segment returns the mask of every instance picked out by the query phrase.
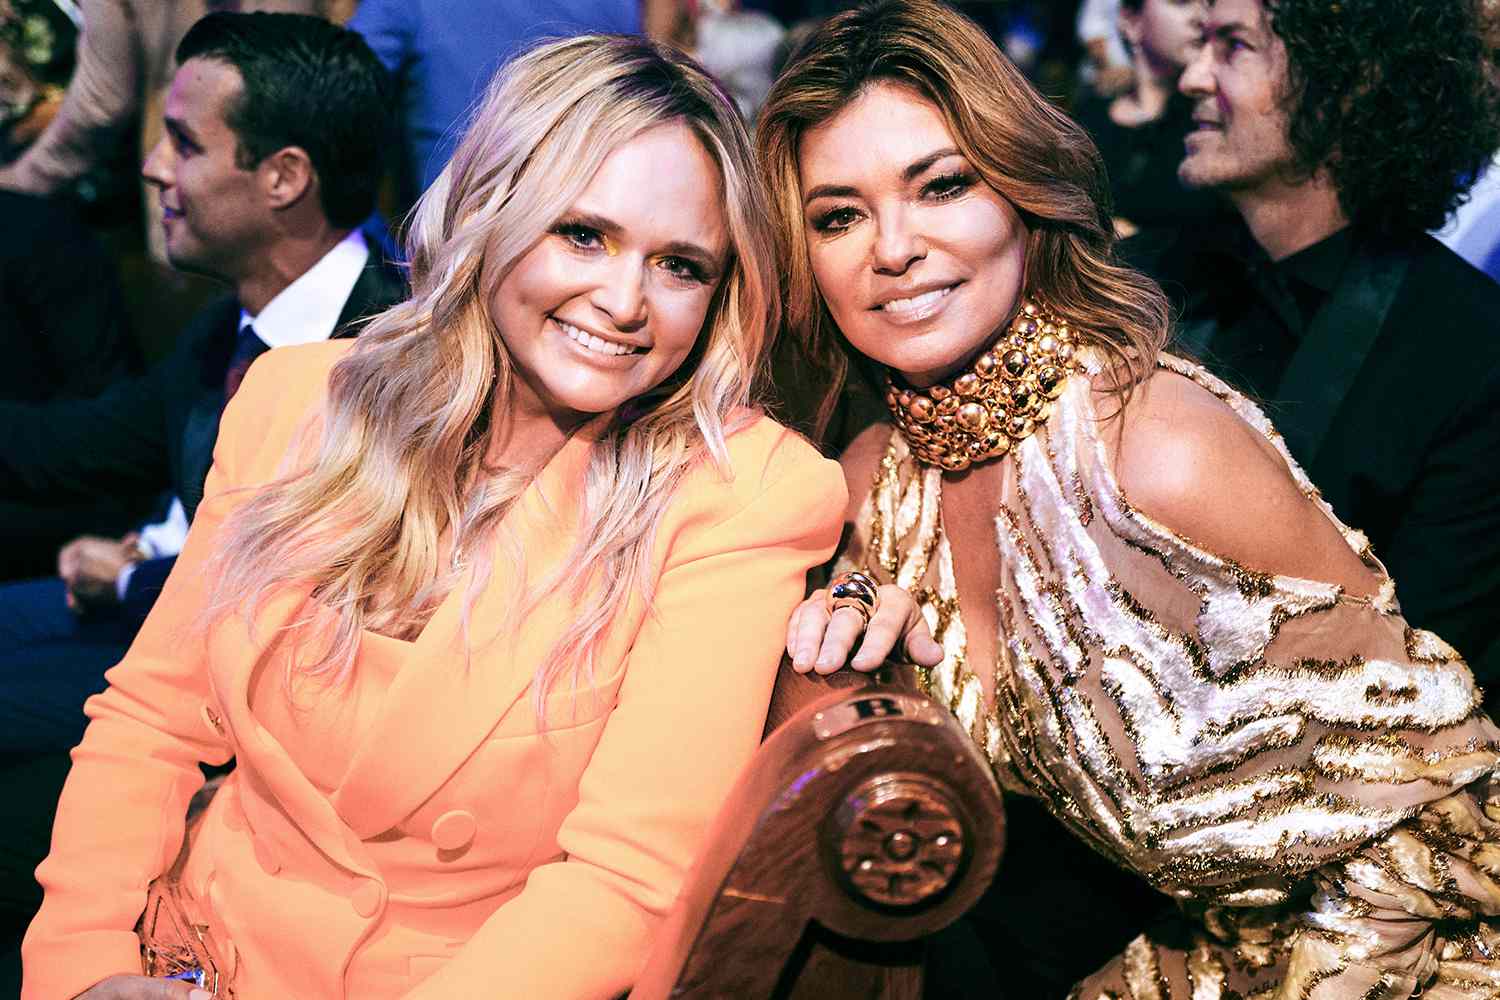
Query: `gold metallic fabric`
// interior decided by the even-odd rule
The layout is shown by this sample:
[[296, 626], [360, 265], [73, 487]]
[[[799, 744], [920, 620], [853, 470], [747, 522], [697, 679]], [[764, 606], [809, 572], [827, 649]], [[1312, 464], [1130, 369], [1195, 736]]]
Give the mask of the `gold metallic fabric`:
[[[1092, 357], [1064, 386], [1047, 421], [1006, 455], [994, 537], [1002, 562], [995, 664], [971, 663], [942, 512], [943, 471], [917, 460], [900, 433], [894, 433], [860, 517], [866, 573], [912, 590], [947, 656], [922, 678], [929, 694], [950, 707], [983, 749], [1007, 789], [1038, 796], [1070, 830], [1180, 903], [1184, 925], [1146, 933], [1075, 993], [1080, 997], [1315, 1000], [1416, 996], [1452, 1000], [1500, 999], [1500, 936], [1489, 922], [1500, 910], [1500, 731], [1483, 715], [1470, 672], [1451, 646], [1402, 620], [1391, 582], [1360, 533], [1337, 522], [1258, 408], [1198, 367], [1167, 356], [1159, 364], [1204, 385], [1274, 444], [1292, 477], [1383, 581], [1373, 599], [1354, 596], [1329, 583], [1257, 572], [1200, 546], [1130, 506], [1108, 463], [1090, 380], [1101, 362]], [[983, 699], [978, 671], [993, 672], [994, 704]]]

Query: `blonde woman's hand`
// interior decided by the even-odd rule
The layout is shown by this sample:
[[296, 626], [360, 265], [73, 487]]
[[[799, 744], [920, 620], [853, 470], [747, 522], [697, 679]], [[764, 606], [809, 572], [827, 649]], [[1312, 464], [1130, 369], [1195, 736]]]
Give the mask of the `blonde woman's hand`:
[[77, 996], [74, 1000], [210, 1000], [211, 995], [208, 991], [185, 982], [134, 975], [121, 974], [109, 977]]
[[[878, 586], [878, 607], [865, 627], [861, 613], [851, 608], [840, 608], [831, 615], [827, 609], [827, 589], [818, 589], [795, 609], [788, 623], [787, 650], [795, 670], [800, 673], [831, 674], [847, 664], [857, 670], [870, 672], [883, 664], [902, 640], [906, 653], [917, 665], [928, 667], [936, 666], [943, 657], [942, 648], [934, 640], [910, 592], [893, 585]], [[857, 641], [858, 649], [850, 660]]]

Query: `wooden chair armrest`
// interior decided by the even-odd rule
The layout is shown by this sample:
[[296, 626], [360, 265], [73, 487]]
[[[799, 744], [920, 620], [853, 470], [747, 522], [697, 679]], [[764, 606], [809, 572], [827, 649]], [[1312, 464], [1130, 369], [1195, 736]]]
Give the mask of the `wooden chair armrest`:
[[794, 701], [804, 702], [762, 745], [727, 800], [631, 995], [634, 1000], [661, 1000], [668, 997], [787, 997], [848, 995], [850, 976], [865, 977], [859, 996], [915, 996], [911, 989], [871, 988], [868, 982], [884, 960], [893, 968], [916, 965], [920, 982], [920, 952], [895, 943], [919, 941], [955, 920], [979, 898], [993, 877], [1002, 852], [1004, 823], [999, 790], [985, 760], [948, 710], [896, 682], [844, 672], [833, 685], [798, 678], [780, 698], [783, 712]]

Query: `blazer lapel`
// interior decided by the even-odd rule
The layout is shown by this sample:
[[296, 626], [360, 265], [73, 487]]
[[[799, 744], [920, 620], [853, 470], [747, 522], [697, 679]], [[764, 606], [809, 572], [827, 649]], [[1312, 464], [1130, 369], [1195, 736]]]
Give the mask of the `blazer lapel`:
[[[410, 649], [409, 659], [388, 692], [374, 724], [360, 742], [345, 777], [331, 799], [337, 811], [360, 838], [385, 832], [413, 812], [461, 766], [504, 716], [529, 692], [535, 671], [559, 635], [546, 614], [531, 615], [503, 636], [494, 634], [519, 597], [518, 582], [497, 560], [490, 581], [473, 603], [466, 636], [462, 613], [468, 576], [450, 593]], [[576, 540], [577, 498], [591, 443], [580, 435], [570, 439], [526, 491], [512, 515], [516, 533], [526, 547], [527, 581], [533, 584], [546, 578], [567, 554]], [[416, 740], [421, 744], [407, 753], [401, 749]]]
[[1332, 294], [1316, 315], [1282, 378], [1273, 398], [1287, 404], [1276, 424], [1290, 452], [1304, 468], [1313, 463], [1344, 400], [1379, 335], [1406, 274], [1410, 258], [1403, 254], [1356, 250]]
[[203, 488], [212, 459], [224, 403], [224, 380], [238, 329], [240, 310], [238, 300], [225, 299], [210, 325], [211, 333], [201, 345], [197, 381], [193, 387], [181, 423], [178, 480], [178, 493], [189, 519], [193, 518], [203, 495]]
[[231, 617], [215, 625], [209, 635], [210, 680], [232, 734], [238, 758], [251, 766], [283, 809], [326, 854], [351, 871], [368, 875], [374, 872], [359, 838], [351, 833], [326, 797], [311, 783], [279, 741], [256, 720], [249, 702], [249, 689], [256, 670], [286, 636], [285, 628], [305, 606], [310, 587], [286, 587], [264, 603], [252, 626], [240, 617]]
[[334, 338], [354, 337], [358, 332], [357, 321], [368, 318], [401, 300], [406, 293], [400, 277], [383, 264], [375, 261], [376, 251], [372, 248], [371, 262], [363, 269], [344, 304], [336, 323]]

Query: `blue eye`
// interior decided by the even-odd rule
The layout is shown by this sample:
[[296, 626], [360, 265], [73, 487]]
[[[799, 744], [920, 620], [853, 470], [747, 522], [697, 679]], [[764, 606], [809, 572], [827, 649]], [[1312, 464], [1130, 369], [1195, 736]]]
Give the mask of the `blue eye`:
[[604, 244], [603, 234], [589, 226], [576, 223], [562, 222], [553, 227], [552, 232], [559, 236], [578, 249], [604, 249]]

